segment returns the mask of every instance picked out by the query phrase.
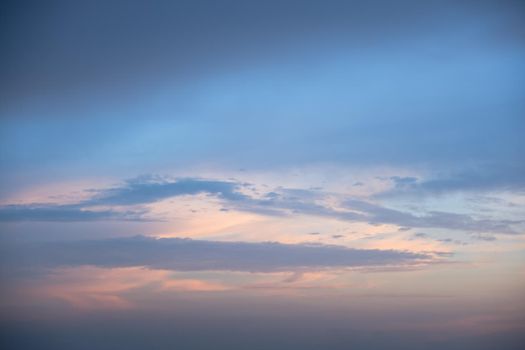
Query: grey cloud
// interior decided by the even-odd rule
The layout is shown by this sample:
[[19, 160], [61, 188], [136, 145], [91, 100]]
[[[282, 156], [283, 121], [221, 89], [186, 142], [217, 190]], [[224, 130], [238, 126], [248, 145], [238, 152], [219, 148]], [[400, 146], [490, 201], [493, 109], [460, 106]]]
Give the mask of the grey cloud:
[[416, 216], [410, 213], [400, 211], [380, 206], [372, 203], [359, 200], [350, 199], [344, 202], [344, 206], [349, 209], [363, 212], [367, 217], [369, 222], [373, 224], [393, 224], [405, 227], [415, 227], [444, 228], [458, 230], [503, 233], [511, 234], [516, 233], [512, 226], [513, 225], [522, 223], [524, 221], [512, 220], [505, 220], [475, 219], [468, 215], [437, 211], [431, 211], [422, 216]]
[[427, 180], [414, 187], [415, 190], [437, 193], [441, 193], [447, 191], [467, 191], [484, 189], [485, 190], [516, 190], [525, 191], [525, 167], [518, 162], [510, 166], [494, 165], [490, 164], [481, 168], [462, 172], [451, 176]]
[[404, 177], [394, 176], [389, 178], [394, 182], [396, 188], [404, 188], [408, 186], [412, 186], [417, 183], [418, 179], [414, 177]]
[[412, 177], [400, 177], [396, 176], [389, 178], [393, 183], [393, 188], [389, 190], [379, 193], [374, 197], [379, 198], [402, 196], [414, 196], [442, 194], [460, 191], [464, 192], [469, 191], [514, 191], [525, 192], [525, 166], [516, 161], [513, 165], [505, 164], [486, 164], [458, 172], [445, 175], [436, 176], [423, 180]]
[[[295, 214], [312, 215], [335, 218], [343, 221], [366, 222], [373, 224], [395, 224], [403, 227], [440, 228], [469, 231], [515, 234], [516, 232], [512, 226], [523, 222], [518, 220], [504, 220], [476, 219], [468, 215], [437, 211], [431, 211], [421, 216], [417, 216], [407, 212], [400, 211], [357, 199], [348, 199], [343, 202], [343, 206], [345, 210], [338, 210], [321, 205], [310, 201], [297, 199], [298, 200], [286, 200], [274, 201], [270, 204], [277, 210], [279, 209], [290, 211]], [[249, 202], [241, 201], [237, 208], [240, 210], [245, 210], [259, 212], [259, 203], [250, 201], [249, 205], [243, 206]]]
[[424, 233], [416, 233], [412, 236], [419, 238], [424, 238], [428, 237], [428, 234]]
[[449, 238], [446, 238], [442, 239], [438, 239], [436, 240], [443, 243], [447, 243], [459, 245], [467, 245], [467, 243], [462, 241]]
[[[94, 206], [126, 206], [147, 204], [159, 201], [167, 198], [185, 195], [195, 195], [201, 193], [206, 193], [217, 196], [225, 201], [233, 203], [240, 200], [249, 201], [248, 197], [237, 191], [239, 184], [227, 181], [217, 181], [189, 178], [171, 181], [161, 177], [148, 175], [126, 181], [122, 186], [99, 190], [94, 189], [88, 190], [94, 194], [92, 198], [74, 204], [64, 205], [41, 203], [0, 206], [0, 221], [86, 221], [109, 220], [148, 220], [146, 210], [119, 211], [109, 210], [89, 209]], [[271, 209], [266, 212], [272, 213]]]
[[488, 241], [495, 241], [496, 239], [497, 238], [491, 235], [477, 234], [472, 234], [470, 237], [477, 240]]
[[415, 238], [418, 238], [434, 240], [438, 242], [453, 244], [460, 245], [467, 245], [467, 243], [460, 240], [449, 238], [441, 238], [435, 239], [431, 237], [431, 235], [424, 233], [416, 233], [412, 236]]
[[33, 204], [26, 205], [8, 205], [0, 207], [0, 221], [6, 222], [9, 221], [56, 221], [60, 222], [77, 221], [119, 220], [145, 220], [143, 217], [144, 212], [133, 211], [119, 212], [111, 210], [87, 210], [78, 205]]
[[331, 245], [285, 244], [268, 242], [259, 243], [206, 241], [176, 238], [155, 239], [143, 236], [98, 240], [34, 243], [24, 243], [20, 246], [2, 247], [3, 265], [11, 264], [13, 268], [74, 266], [87, 265], [107, 267], [146, 266], [152, 268], [186, 271], [213, 270], [245, 271], [256, 272], [287, 271], [304, 268], [339, 268], [365, 266], [378, 266], [408, 264], [431, 260], [430, 255], [393, 250], [355, 249]]
[[146, 176], [126, 181], [124, 185], [108, 189], [96, 191], [95, 197], [82, 203], [84, 205], [133, 205], [151, 203], [164, 199], [184, 195], [195, 195], [201, 193], [207, 193], [215, 195], [225, 200], [232, 201], [247, 199], [248, 197], [237, 191], [239, 184], [231, 181], [218, 181], [190, 178], [179, 179], [175, 181], [171, 181], [164, 179], [151, 176]]

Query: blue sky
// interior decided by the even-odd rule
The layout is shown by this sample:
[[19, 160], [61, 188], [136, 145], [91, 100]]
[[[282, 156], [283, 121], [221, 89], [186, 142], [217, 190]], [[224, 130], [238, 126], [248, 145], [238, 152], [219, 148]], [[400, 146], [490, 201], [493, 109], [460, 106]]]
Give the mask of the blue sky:
[[[2, 4], [1, 39], [6, 52], [0, 66], [0, 188], [1, 300], [3, 336], [15, 348], [24, 348], [26, 336], [54, 349], [68, 347], [51, 339], [64, 337], [77, 344], [83, 343], [82, 328], [98, 334], [112, 311], [124, 324], [109, 328], [111, 343], [96, 343], [102, 348], [144, 346], [144, 339], [157, 338], [160, 349], [178, 345], [164, 335], [163, 322], [182, 322], [176, 310], [184, 305], [184, 316], [192, 322], [179, 326], [193, 336], [180, 337], [180, 346], [207, 348], [192, 335], [200, 331], [225, 348], [256, 348], [249, 338], [272, 348], [306, 348], [322, 342], [336, 349], [373, 343], [373, 347], [478, 349], [480, 339], [490, 349], [515, 349], [523, 340], [523, 300], [525, 255], [525, 109], [523, 88], [525, 81], [524, 6], [516, 1], [228, 1], [58, 1], [47, 4], [32, 1]], [[238, 310], [246, 320], [288, 320], [298, 328], [311, 329], [312, 339], [303, 340], [292, 325], [279, 330], [263, 325], [258, 333], [238, 322], [231, 310]], [[137, 328], [144, 337], [129, 342], [118, 335]], [[232, 343], [222, 337], [233, 330], [245, 335]], [[130, 321], [139, 314], [152, 321], [141, 325]], [[21, 326], [33, 314], [40, 320], [31, 326]], [[266, 312], [253, 305], [267, 305]]]

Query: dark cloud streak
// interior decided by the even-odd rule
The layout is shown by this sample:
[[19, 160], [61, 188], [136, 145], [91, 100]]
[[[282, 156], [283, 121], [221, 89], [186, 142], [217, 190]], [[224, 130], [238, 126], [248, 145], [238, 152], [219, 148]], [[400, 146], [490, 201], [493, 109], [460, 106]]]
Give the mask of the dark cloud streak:
[[432, 258], [428, 255], [395, 250], [353, 249], [340, 246], [328, 245], [287, 244], [268, 242], [257, 243], [239, 242], [224, 242], [171, 238], [156, 239], [143, 236], [125, 238], [60, 242], [28, 243], [13, 247], [2, 246], [3, 265], [18, 268], [51, 268], [69, 266], [91, 265], [110, 268], [114, 267], [145, 266], [151, 268], [185, 271], [218, 270], [260, 272], [285, 271], [300, 269], [345, 268], [348, 267], [395, 265], [410, 264], [427, 261]]

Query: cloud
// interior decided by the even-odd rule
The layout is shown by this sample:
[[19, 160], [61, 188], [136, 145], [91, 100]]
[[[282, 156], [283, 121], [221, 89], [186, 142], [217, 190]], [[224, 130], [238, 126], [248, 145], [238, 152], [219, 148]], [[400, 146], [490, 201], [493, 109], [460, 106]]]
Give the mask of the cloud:
[[443, 239], [437, 239], [438, 242], [454, 244], [459, 245], [467, 245], [467, 243], [462, 241], [449, 238], [445, 238]]
[[518, 162], [514, 163], [516, 164], [503, 166], [500, 164], [496, 165], [490, 164], [480, 168], [469, 170], [443, 177], [427, 180], [415, 185], [413, 189], [420, 192], [424, 191], [434, 193], [442, 193], [448, 191], [465, 191], [488, 190], [512, 190], [525, 191], [525, 166]]
[[461, 245], [466, 245], [469, 243], [460, 240], [449, 238], [434, 238], [430, 235], [426, 233], [415, 233], [414, 235], [413, 233], [413, 238], [418, 238], [423, 239], [434, 240], [438, 242], [450, 244]]
[[97, 240], [51, 242], [39, 243], [23, 243], [19, 246], [3, 247], [4, 266], [10, 264], [13, 269], [27, 267], [47, 268], [90, 265], [109, 268], [117, 267], [143, 266], [155, 269], [166, 269], [182, 271], [219, 270], [259, 272], [287, 271], [301, 269], [345, 268], [349, 267], [399, 265], [427, 262], [431, 259], [429, 255], [395, 250], [355, 249], [331, 245], [286, 244], [267, 242], [258, 243], [236, 242], [224, 242], [171, 238], [156, 239], [143, 236]]
[[154, 202], [168, 198], [185, 195], [195, 195], [201, 193], [207, 193], [215, 195], [222, 199], [230, 201], [234, 201], [246, 199], [246, 196], [237, 191], [240, 184], [228, 181], [218, 181], [190, 178], [185, 178], [174, 181], [170, 181], [159, 177], [151, 176], [144, 176], [129, 180], [122, 186], [101, 190], [95, 191], [95, 197], [82, 203], [85, 205], [130, 205], [145, 204]]
[[422, 180], [414, 177], [404, 177], [394, 176], [389, 178], [393, 183], [393, 188], [375, 195], [376, 198], [383, 198], [401, 196], [411, 196], [434, 195], [460, 191], [464, 192], [489, 191], [512, 191], [525, 192], [525, 166], [518, 162], [511, 164], [484, 164], [458, 172], [437, 176]]
[[491, 235], [477, 234], [472, 234], [470, 237], [473, 239], [485, 241], [495, 241], [497, 238]]
[[394, 182], [395, 186], [395, 188], [406, 188], [406, 187], [414, 185], [416, 182], [417, 184], [418, 179], [414, 177], [404, 177], [394, 176], [389, 178]]
[[512, 225], [519, 224], [523, 222], [518, 220], [498, 220], [484, 219], [478, 220], [468, 215], [447, 212], [435, 211], [429, 211], [426, 215], [416, 216], [410, 213], [399, 211], [361, 200], [349, 199], [344, 202], [344, 207], [364, 213], [371, 224], [393, 224], [405, 227], [414, 227], [443, 228], [457, 230], [486, 232], [503, 233], [512, 234], [517, 232], [512, 228]]
[[120, 211], [109, 209], [101, 209], [94, 207], [121, 206], [135, 206], [153, 203], [168, 198], [185, 195], [196, 195], [202, 193], [214, 195], [227, 202], [243, 201], [249, 198], [236, 190], [243, 185], [233, 182], [208, 180], [189, 178], [179, 179], [175, 181], [152, 175], [138, 177], [125, 181], [123, 185], [107, 189], [94, 189], [88, 190], [95, 195], [91, 198], [74, 204], [62, 205], [42, 203], [0, 206], [0, 221], [87, 221], [110, 220], [136, 220], [147, 221], [147, 209], [137, 210]]
[[0, 222], [15, 221], [54, 221], [58, 222], [87, 221], [112, 220], [145, 220], [142, 216], [145, 212], [130, 211], [120, 212], [112, 210], [90, 210], [78, 205], [35, 204], [27, 205], [8, 205], [0, 207]]
[[[244, 194], [241, 190], [246, 184], [233, 181], [212, 180], [195, 178], [169, 179], [156, 176], [144, 176], [126, 181], [123, 185], [105, 189], [89, 190], [94, 194], [92, 198], [73, 204], [66, 205], [46, 204], [10, 205], [0, 207], [0, 221], [84, 221], [107, 220], [148, 220], [148, 210], [141, 206], [169, 198], [186, 195], [194, 195], [205, 193], [214, 196], [230, 209], [272, 216], [306, 215], [333, 218], [344, 221], [365, 222], [372, 224], [392, 224], [404, 227], [439, 228], [468, 231], [498, 233], [516, 233], [512, 226], [523, 222], [515, 220], [506, 220], [476, 219], [468, 215], [437, 211], [430, 211], [424, 215], [418, 216], [386, 207], [359, 199], [348, 198], [341, 203], [341, 208], [334, 208], [319, 201], [329, 194], [316, 190], [278, 188], [259, 198]], [[396, 178], [399, 183], [412, 184], [416, 180]], [[111, 209], [112, 206], [122, 207], [129, 206], [131, 210], [124, 211]]]

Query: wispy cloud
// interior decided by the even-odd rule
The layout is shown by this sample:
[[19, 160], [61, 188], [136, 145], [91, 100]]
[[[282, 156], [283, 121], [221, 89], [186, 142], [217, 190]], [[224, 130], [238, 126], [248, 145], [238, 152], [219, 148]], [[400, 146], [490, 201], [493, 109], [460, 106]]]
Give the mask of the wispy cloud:
[[[122, 185], [106, 189], [92, 189], [88, 191], [93, 193], [93, 197], [73, 204], [62, 205], [58, 204], [38, 203], [0, 206], [0, 221], [87, 221], [110, 220], [149, 220], [146, 216], [147, 209], [136, 209], [137, 206], [156, 202], [168, 198], [186, 195], [196, 195], [202, 193], [208, 193], [226, 201], [248, 200], [246, 196], [236, 190], [241, 185], [233, 182], [196, 179], [179, 179], [175, 181], [170, 181], [158, 176], [143, 176], [126, 181]], [[116, 210], [111, 207], [134, 206], [133, 210]]]
[[[322, 199], [330, 195], [317, 190], [279, 188], [257, 197], [246, 194], [243, 190], [246, 184], [242, 182], [201, 179], [197, 178], [169, 179], [153, 176], [147, 176], [126, 181], [123, 185], [105, 189], [89, 190], [94, 194], [91, 198], [72, 204], [65, 205], [49, 204], [8, 205], [0, 207], [0, 221], [83, 221], [106, 220], [149, 220], [148, 215], [149, 211], [143, 206], [169, 198], [188, 195], [208, 194], [217, 198], [229, 209], [255, 213], [268, 216], [287, 216], [296, 214], [332, 218], [344, 221], [376, 224], [394, 224], [402, 227], [441, 228], [474, 232], [503, 233], [511, 234], [517, 231], [512, 227], [523, 221], [502, 219], [478, 219], [466, 214], [437, 211], [430, 211], [422, 215], [417, 216], [411, 213], [388, 208], [370, 201], [345, 197], [336, 208], [323, 203]], [[403, 186], [410, 186], [416, 181], [412, 178], [396, 179]]]
[[469, 215], [437, 211], [431, 211], [424, 215], [418, 216], [405, 212], [399, 211], [361, 200], [349, 199], [344, 202], [345, 207], [349, 209], [358, 211], [366, 214], [369, 222], [376, 224], [386, 223], [398, 225], [404, 227], [410, 227], [443, 228], [457, 230], [504, 233], [511, 234], [516, 232], [511, 226], [524, 222], [519, 220], [505, 220], [475, 219]]
[[454, 172], [449, 174], [431, 177], [426, 179], [420, 179], [416, 177], [405, 177], [395, 176], [388, 178], [393, 182], [393, 187], [376, 195], [375, 198], [381, 198], [401, 196], [414, 196], [444, 194], [454, 192], [505, 191], [512, 191], [525, 192], [525, 167], [522, 163], [506, 164], [485, 164], [469, 169], [465, 169], [459, 172]]

